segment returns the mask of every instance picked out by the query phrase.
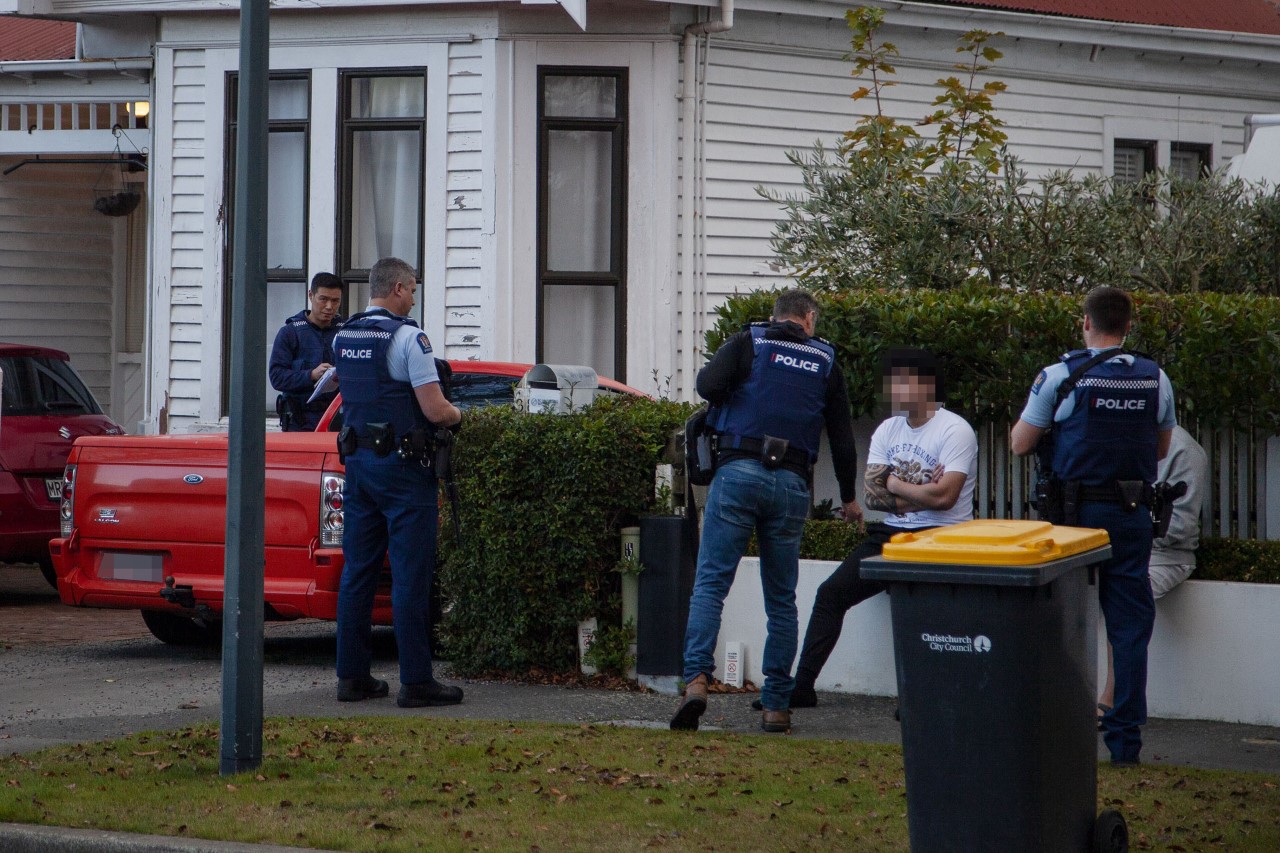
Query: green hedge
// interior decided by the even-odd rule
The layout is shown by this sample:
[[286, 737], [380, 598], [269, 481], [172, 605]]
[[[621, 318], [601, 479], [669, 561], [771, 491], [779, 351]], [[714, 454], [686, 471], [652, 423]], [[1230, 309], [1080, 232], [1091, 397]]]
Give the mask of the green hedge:
[[507, 406], [468, 411], [456, 446], [455, 465], [461, 496], [462, 539], [454, 543], [449, 519], [444, 520], [440, 582], [446, 609], [440, 634], [459, 673], [469, 674], [497, 670], [520, 673], [534, 666], [562, 671], [576, 666], [578, 621], [593, 615], [616, 624], [620, 615], [619, 575], [612, 571], [619, 559], [619, 529], [654, 507], [654, 468], [672, 431], [682, 424], [692, 407], [667, 401], [628, 397], [602, 400], [578, 412], [559, 416], [522, 414]]
[[[876, 414], [880, 395], [880, 355], [891, 346], [922, 346], [942, 356], [952, 408], [976, 424], [1011, 421], [1020, 411], [1037, 372], [1065, 351], [1080, 347], [1081, 294], [1019, 293], [982, 289], [942, 291], [863, 291], [816, 293], [822, 309], [817, 333], [834, 344], [846, 375], [855, 416]], [[1167, 296], [1135, 292], [1135, 324], [1126, 346], [1147, 353], [1161, 363], [1173, 382], [1182, 418], [1206, 425], [1235, 425], [1280, 431], [1280, 298], [1251, 295], [1206, 293]], [[707, 333], [706, 350], [712, 352], [744, 323], [768, 318], [776, 293], [759, 291], [733, 297], [717, 311], [718, 323]]]
[[1280, 541], [1242, 540], [1219, 538], [1207, 538], [1202, 540], [1197, 553], [1197, 567], [1193, 575], [1193, 579], [1233, 581], [1272, 584], [1280, 583]]
[[[1202, 580], [1217, 580], [1272, 584], [1280, 583], [1280, 541], [1242, 540], [1211, 537], [1202, 539], [1197, 555], [1197, 567], [1192, 578]], [[810, 520], [806, 525], [801, 547], [801, 559], [841, 561], [852, 551], [861, 539], [852, 525], [842, 521]], [[750, 555], [757, 556], [753, 541]]]

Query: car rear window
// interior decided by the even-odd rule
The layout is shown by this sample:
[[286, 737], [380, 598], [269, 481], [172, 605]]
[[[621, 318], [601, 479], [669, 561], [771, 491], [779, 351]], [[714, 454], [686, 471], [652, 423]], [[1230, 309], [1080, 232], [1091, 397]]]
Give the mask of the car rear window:
[[68, 363], [60, 359], [36, 356], [0, 356], [0, 368], [3, 372], [2, 415], [88, 414], [99, 415], [101, 410], [91, 394]]

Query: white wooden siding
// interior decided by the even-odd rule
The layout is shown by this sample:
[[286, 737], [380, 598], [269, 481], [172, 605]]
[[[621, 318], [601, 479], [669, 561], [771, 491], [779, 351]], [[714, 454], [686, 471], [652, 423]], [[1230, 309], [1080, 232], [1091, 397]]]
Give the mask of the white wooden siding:
[[[489, 342], [484, 341], [482, 331], [483, 277], [481, 273], [485, 218], [493, 202], [484, 195], [482, 164], [485, 87], [494, 85], [492, 80], [486, 80], [486, 52], [492, 44], [478, 40], [470, 43], [457, 43], [449, 46], [448, 69], [448, 118], [446, 163], [428, 164], [429, 170], [445, 167], [445, 199], [428, 199], [428, 206], [443, 207], [446, 232], [444, 305], [445, 313], [443, 355], [455, 359], [477, 358], [488, 351]], [[428, 310], [438, 310], [437, 306], [427, 305]]]
[[[824, 21], [792, 21], [781, 33], [794, 43], [794, 56], [765, 36], [765, 19], [746, 13], [732, 32], [712, 38], [705, 83], [705, 182], [700, 207], [705, 213], [705, 277], [699, 284], [707, 314], [731, 294], [761, 287], [784, 286], [788, 280], [774, 264], [768, 241], [780, 209], [755, 193], [761, 183], [783, 193], [800, 193], [799, 171], [786, 160], [787, 150], [809, 151], [816, 138], [833, 145], [873, 105], [848, 98], [860, 83], [849, 76], [853, 65], [841, 57], [848, 48], [848, 33]], [[1234, 68], [1181, 67], [1178, 57], [1134, 56], [1132, 51], [1104, 50], [1105, 61], [1090, 63], [1087, 47], [1024, 39], [1017, 41], [996, 41], [1006, 54], [990, 75], [1007, 83], [1008, 91], [996, 97], [997, 114], [1006, 122], [1010, 148], [1033, 179], [1062, 168], [1102, 174], [1109, 144], [1108, 117], [1123, 117], [1128, 124], [1150, 122], [1153, 136], [1184, 131], [1183, 140], [1210, 132], [1215, 141], [1215, 166], [1242, 150], [1244, 115], [1280, 110], [1280, 94], [1270, 91], [1252, 64], [1237, 63]], [[885, 111], [903, 121], [919, 120], [938, 91], [934, 81], [953, 72], [946, 66], [955, 43], [932, 35], [900, 30], [886, 35], [900, 47], [895, 86], [885, 91]]]
[[[113, 219], [93, 210], [95, 183], [118, 190], [111, 182], [119, 178], [95, 165], [31, 165], [0, 179], [0, 341], [49, 346], [69, 352], [72, 364], [105, 410], [110, 406], [112, 369]], [[19, 158], [0, 158], [0, 169], [12, 166]]]
[[[220, 265], [206, 259], [206, 192], [221, 196], [220, 188], [206, 186], [207, 135], [223, 133], [221, 127], [210, 127], [207, 121], [205, 50], [195, 49], [173, 50], [173, 75], [170, 87], [172, 110], [169, 125], [173, 137], [168, 159], [169, 186], [158, 190], [171, 200], [167, 218], [157, 213], [157, 227], [167, 231], [168, 255], [162, 260], [170, 275], [168, 293], [168, 422], [170, 432], [186, 432], [201, 416], [202, 365], [211, 353], [205, 341], [216, 341], [214, 352], [220, 351], [220, 323], [209, 323], [205, 294], [218, 285]], [[222, 146], [216, 143], [212, 149], [220, 151]]]

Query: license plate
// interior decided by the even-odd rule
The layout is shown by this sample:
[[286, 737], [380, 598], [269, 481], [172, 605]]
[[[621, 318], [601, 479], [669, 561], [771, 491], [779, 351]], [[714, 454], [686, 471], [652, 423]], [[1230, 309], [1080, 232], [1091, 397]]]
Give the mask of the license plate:
[[47, 478], [45, 481], [47, 496], [50, 501], [58, 502], [62, 498], [64, 482], [63, 478]]
[[121, 581], [161, 583], [163, 579], [163, 553], [112, 552], [102, 552], [98, 574], [100, 578]]

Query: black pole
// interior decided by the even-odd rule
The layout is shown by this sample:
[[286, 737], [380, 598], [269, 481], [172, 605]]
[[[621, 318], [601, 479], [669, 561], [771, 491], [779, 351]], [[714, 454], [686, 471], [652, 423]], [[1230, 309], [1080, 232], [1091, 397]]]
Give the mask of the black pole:
[[265, 432], [265, 342], [262, 323], [266, 305], [267, 163], [269, 0], [241, 0], [241, 39], [234, 198], [230, 421], [225, 549], [221, 729], [220, 738], [221, 772], [224, 776], [258, 768], [262, 757], [263, 693], [263, 623]]

